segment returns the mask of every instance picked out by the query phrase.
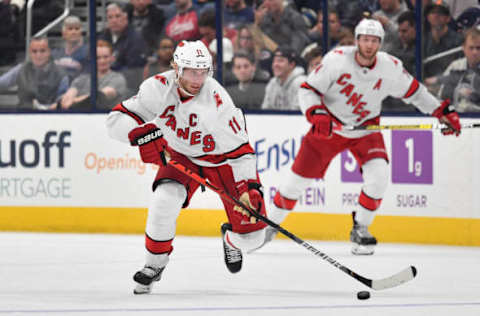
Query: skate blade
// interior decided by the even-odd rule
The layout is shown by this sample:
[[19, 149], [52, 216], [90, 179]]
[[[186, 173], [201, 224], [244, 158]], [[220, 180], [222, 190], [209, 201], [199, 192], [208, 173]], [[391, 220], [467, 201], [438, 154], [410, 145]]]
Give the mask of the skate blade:
[[146, 285], [138, 284], [137, 282], [135, 289], [134, 288], [133, 293], [137, 295], [140, 294], [149, 294], [151, 292], [152, 286], [153, 285]]
[[374, 253], [374, 245], [362, 245], [354, 244], [351, 250], [352, 254], [357, 255], [373, 255]]

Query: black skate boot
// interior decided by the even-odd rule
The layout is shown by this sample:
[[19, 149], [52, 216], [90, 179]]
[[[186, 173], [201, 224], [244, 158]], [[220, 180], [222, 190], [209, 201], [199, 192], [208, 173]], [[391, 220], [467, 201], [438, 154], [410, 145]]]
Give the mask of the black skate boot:
[[355, 212], [352, 212], [353, 222], [353, 227], [350, 234], [350, 239], [354, 244], [351, 251], [355, 255], [372, 255], [374, 252], [374, 248], [377, 243], [377, 239], [368, 231], [368, 226], [357, 223], [355, 219]]
[[159, 281], [161, 279], [161, 275], [165, 267], [157, 268], [146, 266], [140, 270], [140, 271], [136, 272], [133, 278], [136, 283], [136, 286], [134, 290], [134, 294], [146, 294], [150, 293], [153, 286], [153, 282]]
[[242, 266], [242, 255], [241, 250], [233, 247], [228, 243], [227, 243], [225, 239], [225, 235], [227, 230], [232, 230], [232, 224], [223, 223], [221, 227], [222, 238], [223, 242], [224, 256], [225, 262], [228, 269], [231, 273], [236, 273], [240, 271]]

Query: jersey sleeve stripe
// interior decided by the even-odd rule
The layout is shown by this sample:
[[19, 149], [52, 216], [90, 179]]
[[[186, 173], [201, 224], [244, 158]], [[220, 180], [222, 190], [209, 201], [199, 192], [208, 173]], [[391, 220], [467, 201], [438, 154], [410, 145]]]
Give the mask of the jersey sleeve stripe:
[[303, 82], [300, 87], [302, 88], [311, 90], [315, 93], [320, 96], [323, 96], [323, 94], [313, 87], [308, 84], [307, 82]]
[[229, 159], [236, 159], [247, 154], [253, 154], [255, 153], [253, 149], [250, 145], [249, 143], [244, 143], [246, 144], [243, 144], [239, 147], [229, 152], [221, 154], [213, 155], [207, 155], [195, 157], [192, 158], [208, 162], [215, 164], [218, 164], [223, 162]]
[[410, 86], [408, 91], [407, 92], [403, 97], [403, 98], [407, 98], [413, 95], [418, 89], [419, 88], [419, 84], [417, 80], [415, 79], [414, 78]]
[[123, 113], [131, 117], [140, 125], [145, 123], [145, 122], [141, 117], [134, 113], [130, 111], [121, 103], [119, 103], [111, 110], [114, 111], [118, 111]]

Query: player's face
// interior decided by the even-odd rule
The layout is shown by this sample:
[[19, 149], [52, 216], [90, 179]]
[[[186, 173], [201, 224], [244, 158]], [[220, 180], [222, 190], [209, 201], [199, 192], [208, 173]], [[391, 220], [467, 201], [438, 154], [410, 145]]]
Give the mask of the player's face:
[[476, 66], [476, 65], [480, 64], [480, 37], [476, 36], [474, 37], [469, 35], [466, 39], [463, 47], [464, 53], [468, 62], [468, 64], [472, 67]]
[[380, 47], [380, 38], [376, 36], [368, 35], [360, 35], [357, 40], [358, 50], [360, 56], [364, 58], [369, 60], [375, 58], [376, 54]]
[[195, 95], [199, 93], [208, 75], [209, 69], [202, 69], [184, 68], [183, 73], [179, 80], [182, 87], [184, 89], [191, 94]]
[[45, 65], [49, 61], [50, 55], [50, 48], [49, 48], [47, 40], [33, 40], [30, 45], [29, 50], [30, 55], [32, 63], [37, 67], [41, 67]]

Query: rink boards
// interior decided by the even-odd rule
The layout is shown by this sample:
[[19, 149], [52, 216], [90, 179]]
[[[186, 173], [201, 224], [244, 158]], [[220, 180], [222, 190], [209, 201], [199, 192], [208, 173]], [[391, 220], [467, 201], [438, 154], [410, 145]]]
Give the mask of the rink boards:
[[[40, 114], [36, 115], [0, 115], [0, 230], [27, 231], [143, 233], [151, 184], [155, 171], [154, 166], [142, 164], [136, 149], [108, 138], [104, 124], [105, 114], [78, 115]], [[391, 170], [388, 189], [372, 229], [381, 241], [473, 245], [480, 245], [480, 198], [478, 191], [480, 184], [480, 129], [464, 130], [460, 137], [444, 137], [438, 130], [382, 131], [389, 154]], [[351, 224], [350, 212], [355, 209], [362, 180], [357, 164], [350, 153], [344, 152], [333, 160], [324, 180], [315, 180], [305, 191], [295, 209], [285, 223], [285, 227], [303, 238], [335, 240], [346, 240]], [[301, 115], [246, 115], [251, 144], [258, 154], [258, 170], [263, 183], [268, 207], [300, 147], [301, 139], [310, 126]], [[193, 198], [189, 209], [182, 211], [178, 222], [178, 233], [189, 235], [218, 235], [220, 223], [226, 219], [219, 198], [212, 192], [198, 192]], [[382, 124], [406, 124], [435, 123], [434, 119], [424, 117], [382, 118]], [[473, 122], [473, 119], [462, 119], [463, 123]]]

